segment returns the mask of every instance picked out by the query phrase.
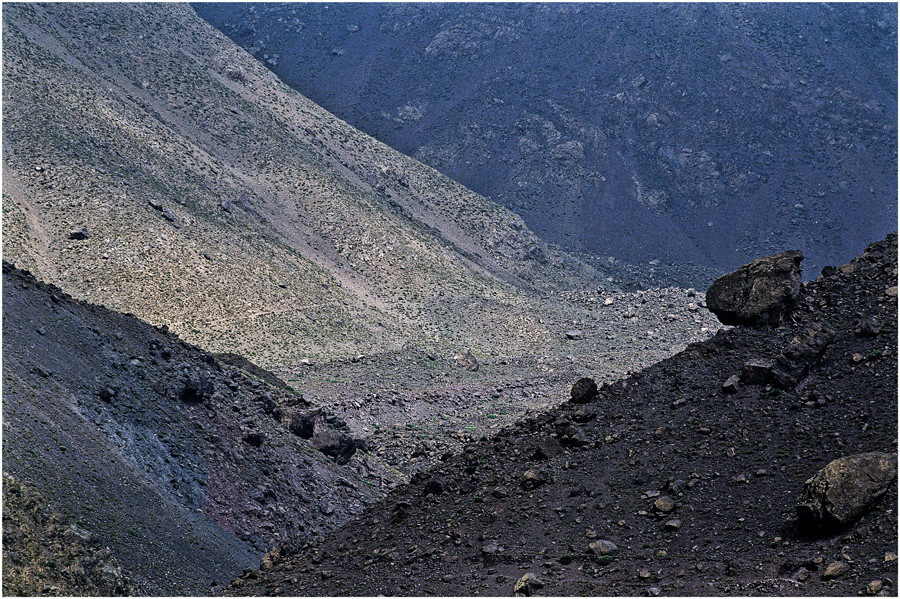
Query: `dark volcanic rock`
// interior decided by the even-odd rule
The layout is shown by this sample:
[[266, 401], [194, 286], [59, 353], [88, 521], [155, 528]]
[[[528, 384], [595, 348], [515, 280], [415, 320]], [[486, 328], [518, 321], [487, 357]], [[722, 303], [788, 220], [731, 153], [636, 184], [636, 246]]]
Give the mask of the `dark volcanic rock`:
[[290, 415], [287, 426], [290, 431], [304, 439], [310, 439], [314, 435], [317, 420], [321, 414], [317, 411], [306, 411], [304, 412], [297, 412]]
[[867, 512], [888, 489], [897, 475], [897, 455], [873, 452], [847, 456], [833, 461], [806, 482], [797, 504], [798, 516], [803, 524], [817, 530], [831, 530], [846, 527]]
[[90, 236], [86, 227], [82, 226], [77, 228], [73, 230], [69, 233], [68, 238], [72, 240], [85, 240]]
[[310, 440], [311, 444], [322, 453], [330, 457], [338, 464], [347, 464], [358, 447], [350, 435], [330, 429], [326, 429], [315, 434]]
[[803, 256], [801, 252], [793, 250], [755, 260], [733, 272], [719, 277], [707, 291], [706, 300], [709, 310], [715, 314], [724, 325], [778, 325], [787, 311], [796, 303], [801, 287], [801, 270], [799, 266]]
[[834, 337], [834, 331], [830, 326], [824, 323], [812, 323], [803, 329], [798, 335], [793, 338], [787, 348], [781, 353], [776, 361], [773, 373], [777, 384], [784, 389], [789, 389], [796, 385], [802, 377], [806, 375], [812, 365], [819, 360]]
[[744, 364], [740, 377], [740, 381], [744, 384], [749, 385], [762, 385], [770, 383], [774, 380], [773, 370], [775, 366], [775, 361], [767, 359], [758, 359], [749, 361]]
[[587, 403], [593, 400], [599, 396], [597, 383], [592, 379], [587, 377], [584, 377], [577, 381], [573, 386], [571, 390], [571, 402], [576, 403]]

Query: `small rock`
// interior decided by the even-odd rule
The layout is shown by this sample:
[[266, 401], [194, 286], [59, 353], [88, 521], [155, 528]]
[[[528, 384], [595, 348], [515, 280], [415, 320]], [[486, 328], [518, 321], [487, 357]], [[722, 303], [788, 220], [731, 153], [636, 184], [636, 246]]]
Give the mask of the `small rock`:
[[737, 393], [739, 389], [740, 377], [737, 375], [732, 375], [723, 383], [722, 388], [722, 392], [726, 394], [733, 394]]
[[500, 546], [495, 542], [493, 541], [482, 547], [481, 552], [486, 555], [493, 555], [497, 554], [500, 550]]
[[445, 489], [445, 485], [440, 479], [436, 478], [429, 478], [425, 483], [423, 491], [425, 495], [440, 495], [444, 493]]
[[664, 513], [668, 513], [672, 512], [675, 508], [675, 503], [670, 497], [666, 496], [662, 496], [655, 500], [653, 505], [654, 509], [660, 512]]
[[898, 294], [898, 288], [897, 286], [893, 286], [886, 289], [885, 292], [887, 296], [896, 297]]
[[116, 390], [112, 388], [108, 387], [103, 387], [98, 393], [99, 398], [103, 401], [108, 403], [117, 395]]
[[869, 595], [877, 595], [883, 588], [883, 582], [880, 580], [874, 580], [869, 582], [866, 588], [866, 593]]
[[658, 587], [650, 587], [648, 590], [648, 595], [651, 596], [655, 597], [660, 595], [661, 591], [662, 590]]
[[605, 306], [609, 306], [613, 304], [614, 302], [613, 298], [609, 297], [608, 297], [604, 299], [603, 304]]
[[773, 360], [761, 359], [748, 361], [744, 364], [740, 378], [740, 381], [748, 385], [764, 385], [769, 383], [774, 379], [773, 370], [775, 364]]
[[646, 569], [640, 569], [638, 573], [638, 577], [642, 579], [648, 579], [652, 576], [651, 575], [650, 571]]
[[898, 557], [896, 553], [890, 552], [886, 552], [884, 555], [884, 562], [887, 563], [897, 561]]
[[616, 545], [612, 541], [606, 540], [599, 540], [590, 543], [588, 547], [588, 551], [596, 555], [608, 555], [618, 550]]
[[861, 336], [868, 337], [875, 337], [881, 332], [882, 324], [878, 318], [873, 316], [871, 317], [864, 318], [859, 321], [856, 329], [856, 333]]
[[529, 469], [524, 473], [521, 484], [526, 491], [534, 489], [544, 485], [548, 482], [546, 473], [537, 469]]
[[682, 526], [682, 522], [678, 519], [673, 519], [667, 521], [664, 526], [665, 529], [671, 531], [679, 531]]
[[565, 332], [565, 337], [570, 340], [579, 340], [583, 339], [583, 332], [579, 330], [572, 330]]
[[73, 230], [69, 233], [68, 238], [72, 240], [85, 240], [90, 236], [86, 227], [82, 226], [77, 228]]
[[828, 580], [840, 577], [849, 571], [850, 567], [846, 562], [838, 561], [828, 565], [824, 571], [821, 577], [824, 580]]
[[186, 403], [200, 403], [211, 397], [214, 392], [214, 386], [212, 381], [203, 375], [186, 377], [182, 382], [181, 390], [179, 394], [179, 399]]
[[280, 546], [276, 546], [264, 555], [260, 563], [259, 570], [264, 572], [272, 569], [282, 558], [282, 550]]
[[533, 573], [526, 573], [515, 583], [513, 591], [515, 596], [533, 596], [534, 591], [543, 587], [544, 583]]
[[557, 439], [552, 437], [544, 437], [538, 442], [537, 446], [532, 454], [532, 459], [541, 460], [550, 458], [562, 452], [563, 448]]
[[309, 443], [316, 449], [325, 455], [331, 457], [339, 465], [347, 464], [357, 449], [357, 445], [349, 435], [332, 429], [325, 429], [312, 436]]
[[457, 366], [461, 367], [473, 372], [478, 371], [479, 367], [479, 363], [469, 350], [456, 355], [454, 359]]

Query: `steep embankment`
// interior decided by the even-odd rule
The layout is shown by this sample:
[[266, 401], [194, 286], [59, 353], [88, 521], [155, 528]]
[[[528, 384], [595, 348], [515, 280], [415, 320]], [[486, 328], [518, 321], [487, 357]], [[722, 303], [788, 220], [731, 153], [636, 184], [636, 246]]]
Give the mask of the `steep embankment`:
[[683, 261], [729, 270], [754, 258], [793, 247], [807, 254], [807, 271], [815, 276], [826, 264], [840, 264], [859, 254], [868, 242], [891, 231], [897, 218], [897, 7], [889, 4], [576, 4], [289, 4], [203, 3], [194, 8], [292, 86], [362, 130], [522, 215], [529, 227], [544, 238], [570, 248], [590, 250], [632, 261]]
[[[872, 511], [847, 530], [827, 536], [815, 536], [797, 524], [794, 507], [804, 482], [832, 459], [859, 452], [878, 451], [897, 454], [897, 236], [893, 234], [832, 275], [808, 283], [788, 321], [778, 328], [732, 328], [626, 379], [601, 388], [599, 399], [585, 405], [568, 404], [482, 439], [372, 507], [356, 521], [323, 540], [285, 556], [268, 571], [250, 573], [231, 584], [229, 594], [340, 595], [509, 595], [524, 573], [540, 579], [527, 592], [549, 595], [843, 595], [896, 593], [897, 481]], [[801, 377], [784, 387], [747, 380], [727, 394], [722, 383], [752, 361], [775, 359], [786, 354]], [[840, 560], [844, 567], [825, 567]], [[810, 351], [805, 342], [825, 352]]]
[[[68, 589], [117, 591], [115, 575], [112, 580], [76, 577], [85, 548], [47, 545], [45, 555], [33, 558], [42, 536], [52, 540], [68, 524], [109, 549], [139, 594], [208, 594], [211, 583], [224, 584], [248, 567], [257, 567], [261, 556], [271, 545], [285, 540], [311, 538], [344, 522], [383, 492], [378, 489], [392, 480], [376, 462], [359, 453], [348, 466], [339, 466], [289, 431], [277, 421], [278, 411], [307, 405], [301, 396], [237, 368], [224, 366], [210, 355], [130, 316], [73, 300], [57, 289], [3, 263], [3, 474], [11, 474], [30, 493], [42, 494], [48, 512], [58, 513], [59, 526], [42, 529], [47, 519], [40, 516], [43, 506], [28, 510], [28, 500], [11, 502], [18, 510], [8, 522], [4, 510], [4, 551], [15, 551], [18, 557], [4, 562], [4, 587], [28, 589], [39, 583], [57, 587], [53, 594], [67, 594]], [[16, 490], [4, 482], [4, 494]]]
[[213, 351], [235, 351], [267, 367], [295, 363], [304, 357], [348, 356], [430, 344], [442, 347], [502, 348], [515, 355], [549, 344], [559, 335], [540, 322], [548, 314], [579, 315], [542, 302], [533, 294], [564, 284], [586, 289], [616, 286], [616, 270], [598, 270], [550, 248], [527, 229], [519, 217], [356, 130], [281, 83], [251, 57], [183, 5], [132, 5], [18, 4], [4, 10], [4, 256], [78, 297], [138, 316]]

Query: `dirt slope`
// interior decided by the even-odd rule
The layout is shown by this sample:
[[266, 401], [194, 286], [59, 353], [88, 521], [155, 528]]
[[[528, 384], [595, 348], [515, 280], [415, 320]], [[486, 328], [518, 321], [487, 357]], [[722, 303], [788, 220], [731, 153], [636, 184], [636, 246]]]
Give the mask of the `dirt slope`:
[[[568, 404], [471, 444], [463, 452], [396, 491], [352, 523], [318, 543], [301, 548], [266, 572], [246, 574], [227, 589], [231, 595], [511, 595], [515, 581], [529, 571], [543, 582], [540, 595], [857, 595], [873, 580], [882, 594], [896, 594], [897, 482], [877, 506], [850, 529], [832, 536], [816, 537], [797, 527], [794, 505], [805, 480], [830, 461], [844, 455], [868, 451], [897, 452], [897, 237], [893, 234], [835, 273], [808, 283], [798, 308], [780, 329], [729, 329], [627, 379], [602, 387], [600, 400], [582, 407]], [[776, 359], [792, 340], [815, 325], [829, 325], [835, 333], [820, 359], [805, 365], [809, 372], [785, 391], [771, 385], [742, 384], [736, 394], [723, 393], [723, 382], [751, 360]], [[590, 542], [610, 540], [618, 549], [603, 557], [588, 552]], [[833, 580], [825, 576], [826, 565], [841, 560], [850, 570]], [[877, 333], [858, 332], [860, 319], [877, 319]]]

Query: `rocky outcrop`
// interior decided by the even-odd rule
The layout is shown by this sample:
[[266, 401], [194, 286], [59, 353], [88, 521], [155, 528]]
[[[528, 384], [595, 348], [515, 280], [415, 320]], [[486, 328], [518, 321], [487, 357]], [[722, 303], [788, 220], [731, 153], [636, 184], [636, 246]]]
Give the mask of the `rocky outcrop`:
[[793, 250], [755, 260], [731, 273], [719, 277], [709, 289], [706, 295], [707, 306], [724, 325], [778, 325], [786, 313], [796, 302], [799, 296], [802, 282], [800, 264], [804, 257], [801, 251]]
[[797, 504], [797, 513], [802, 524], [814, 530], [828, 531], [843, 528], [851, 524], [872, 508], [877, 501], [886, 492], [897, 476], [897, 456], [889, 454], [873, 452], [847, 456], [833, 461], [806, 482]]

